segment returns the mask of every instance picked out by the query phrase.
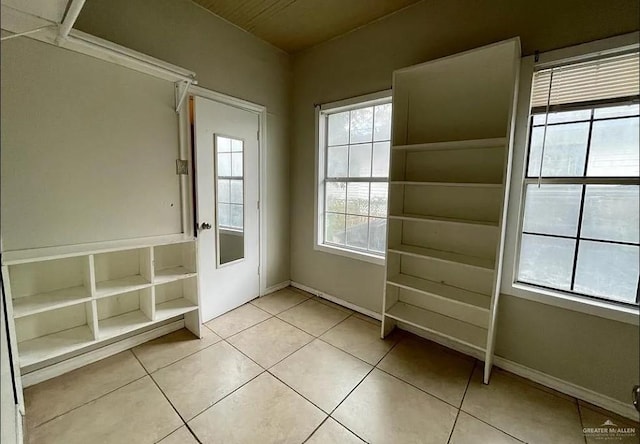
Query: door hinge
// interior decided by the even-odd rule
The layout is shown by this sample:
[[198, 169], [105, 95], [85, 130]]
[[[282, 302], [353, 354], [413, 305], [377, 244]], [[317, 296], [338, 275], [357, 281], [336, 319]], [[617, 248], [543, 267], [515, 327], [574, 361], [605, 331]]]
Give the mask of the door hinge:
[[188, 175], [188, 162], [187, 160], [183, 160], [177, 159], [176, 162], [176, 174], [179, 175]]
[[257, 201], [257, 210], [260, 210], [260, 201]]
[[258, 266], [258, 275], [260, 275], [260, 266]]
[[259, 142], [260, 138], [260, 132], [258, 129], [257, 134], [257, 139]]

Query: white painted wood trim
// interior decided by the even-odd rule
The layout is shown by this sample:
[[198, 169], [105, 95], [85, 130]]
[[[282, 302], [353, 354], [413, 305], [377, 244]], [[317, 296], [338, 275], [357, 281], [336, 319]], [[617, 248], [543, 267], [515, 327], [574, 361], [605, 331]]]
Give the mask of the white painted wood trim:
[[566, 381], [506, 359], [496, 355], [494, 358], [494, 365], [505, 370], [529, 380], [553, 389], [565, 394], [585, 401], [615, 413], [621, 416], [638, 421], [640, 420], [640, 415], [631, 403], [631, 396], [628, 403], [623, 402], [570, 382]]
[[290, 286], [291, 284], [291, 280], [287, 280], [269, 287], [265, 289], [263, 294], [260, 296], [264, 296], [278, 291]]
[[178, 330], [185, 327], [184, 319], [182, 319], [125, 339], [60, 362], [22, 375], [23, 386], [28, 387], [39, 383], [116, 354], [134, 347], [141, 344]]
[[380, 321], [382, 320], [382, 315], [378, 313], [343, 300], [335, 296], [325, 293], [321, 291], [297, 282], [291, 280], [291, 286], [312, 294], [316, 296], [357, 312], [365, 315]]

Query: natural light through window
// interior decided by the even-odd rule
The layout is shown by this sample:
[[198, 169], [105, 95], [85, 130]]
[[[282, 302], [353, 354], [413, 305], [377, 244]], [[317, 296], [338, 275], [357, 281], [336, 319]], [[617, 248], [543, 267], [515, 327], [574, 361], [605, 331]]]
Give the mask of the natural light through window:
[[378, 256], [384, 256], [386, 238], [388, 177], [390, 148], [391, 122], [391, 106], [390, 99], [369, 103], [356, 105], [348, 109], [326, 110], [321, 113], [323, 133], [321, 147], [324, 161], [320, 173], [322, 180], [321, 200], [320, 201], [322, 217], [320, 242], [325, 245], [332, 246]]
[[523, 283], [583, 296], [633, 305], [638, 304], [640, 182], [640, 107], [638, 103], [638, 52], [631, 54], [539, 71], [534, 77], [533, 100], [530, 122], [528, 159], [524, 183], [524, 203], [517, 280]]

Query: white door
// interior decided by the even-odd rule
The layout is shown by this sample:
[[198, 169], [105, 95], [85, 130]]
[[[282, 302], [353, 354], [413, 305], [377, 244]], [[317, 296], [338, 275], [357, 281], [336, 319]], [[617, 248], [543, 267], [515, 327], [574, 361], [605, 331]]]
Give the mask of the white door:
[[259, 295], [259, 216], [258, 211], [259, 189], [259, 117], [256, 113], [204, 98], [194, 96], [194, 129], [198, 238], [198, 269], [202, 308], [202, 320], [207, 321], [237, 307]]

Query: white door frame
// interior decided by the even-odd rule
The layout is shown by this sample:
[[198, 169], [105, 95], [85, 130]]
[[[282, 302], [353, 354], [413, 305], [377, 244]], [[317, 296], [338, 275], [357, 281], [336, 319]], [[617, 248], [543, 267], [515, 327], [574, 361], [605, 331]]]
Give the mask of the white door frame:
[[[256, 104], [237, 98], [196, 86], [192, 84], [188, 88], [188, 94], [208, 99], [254, 113], [259, 117], [258, 153], [259, 169], [259, 206], [258, 210], [259, 230], [258, 236], [259, 240], [259, 296], [263, 296], [266, 291], [266, 273], [267, 267], [266, 254], [267, 250], [266, 219], [268, 205], [266, 189], [267, 165], [267, 111], [266, 106]], [[186, 99], [179, 110], [181, 126], [180, 136], [181, 154], [182, 159], [193, 160], [192, 153], [191, 139], [189, 135], [189, 122], [188, 103]], [[192, 189], [186, 198], [185, 210], [189, 213], [188, 226], [184, 227], [186, 233], [195, 234], [195, 216], [193, 204], [196, 190]], [[196, 168], [192, 161], [191, 173], [195, 175]]]

